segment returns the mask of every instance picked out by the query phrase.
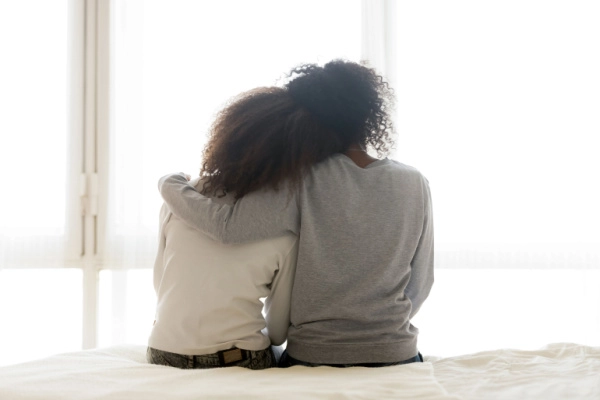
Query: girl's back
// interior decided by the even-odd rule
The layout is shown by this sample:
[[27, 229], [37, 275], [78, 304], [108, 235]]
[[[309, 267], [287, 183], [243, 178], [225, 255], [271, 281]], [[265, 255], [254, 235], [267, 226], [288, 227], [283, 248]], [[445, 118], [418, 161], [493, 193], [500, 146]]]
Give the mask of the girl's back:
[[[291, 234], [245, 244], [231, 245], [222, 244], [187, 225], [164, 205], [161, 214], [160, 250], [157, 256], [154, 272], [154, 284], [158, 299], [155, 323], [149, 341], [149, 347], [178, 354], [195, 355], [208, 354], [235, 347], [250, 350], [267, 349], [271, 343], [278, 344], [284, 343], [289, 323], [289, 301], [296, 259], [297, 237]], [[263, 331], [266, 325], [262, 312], [263, 304], [259, 299], [267, 297], [268, 315], [268, 335]], [[214, 199], [219, 204], [232, 204], [232, 196]]]

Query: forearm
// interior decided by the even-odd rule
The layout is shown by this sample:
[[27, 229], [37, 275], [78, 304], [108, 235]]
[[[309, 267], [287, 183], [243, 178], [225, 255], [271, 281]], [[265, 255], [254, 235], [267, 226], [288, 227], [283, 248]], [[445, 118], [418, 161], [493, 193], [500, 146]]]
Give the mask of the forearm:
[[274, 297], [269, 295], [265, 303], [265, 311], [266, 317], [267, 333], [273, 345], [280, 345], [284, 343], [287, 337], [287, 334], [290, 323], [290, 308], [291, 286], [286, 289], [290, 292]]
[[291, 295], [293, 284], [299, 245], [297, 238], [284, 261], [280, 264], [280, 268], [276, 274], [271, 287], [271, 292], [265, 302], [265, 311], [268, 334], [273, 345], [279, 345], [285, 342], [290, 322]]
[[427, 255], [420, 254], [420, 257], [411, 264], [411, 277], [405, 291], [406, 296], [410, 299], [412, 307], [410, 317], [413, 318], [419, 310], [429, 295], [434, 282], [434, 272], [433, 245], [431, 248], [427, 250]]
[[262, 191], [252, 193], [239, 200], [232, 206], [215, 202], [209, 198], [200, 194], [195, 188], [188, 184], [187, 180], [183, 174], [172, 174], [162, 177], [159, 181], [159, 191], [172, 212], [192, 227], [198, 229], [214, 239], [226, 243], [238, 243], [264, 239], [281, 235], [288, 231], [297, 232], [299, 216], [295, 201], [287, 201], [287, 193], [283, 188], [280, 192], [270, 191]]
[[412, 307], [410, 319], [417, 313], [428, 296], [432, 287], [434, 280], [434, 240], [433, 219], [430, 192], [427, 183], [424, 186], [424, 217], [423, 228], [416, 252], [411, 263], [411, 276], [405, 291], [406, 296], [411, 300]]
[[159, 240], [157, 254], [155, 260], [154, 268], [153, 273], [153, 280], [155, 291], [158, 295], [158, 292], [163, 275], [164, 271], [164, 253], [166, 245], [165, 227], [171, 216], [171, 214], [166, 203], [162, 205], [159, 215]]

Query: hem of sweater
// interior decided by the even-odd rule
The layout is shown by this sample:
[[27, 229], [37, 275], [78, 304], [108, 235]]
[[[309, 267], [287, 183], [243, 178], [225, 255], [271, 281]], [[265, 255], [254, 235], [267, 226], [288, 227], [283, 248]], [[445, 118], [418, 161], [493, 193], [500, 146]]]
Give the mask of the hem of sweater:
[[416, 336], [414, 339], [390, 343], [364, 344], [312, 344], [297, 342], [288, 342], [286, 349], [289, 354], [294, 358], [298, 360], [310, 363], [323, 364], [348, 364], [371, 363], [390, 363], [403, 361], [418, 355], [417, 342]]
[[187, 355], [191, 356], [213, 354], [219, 351], [226, 350], [236, 347], [244, 350], [257, 351], [264, 350], [270, 347], [269, 343], [265, 348], [264, 343], [257, 343], [245, 341], [235, 341], [211, 345], [205, 346], [193, 346], [189, 347], [183, 346], [175, 346], [150, 339], [148, 342], [147, 346], [159, 350], [182, 355]]

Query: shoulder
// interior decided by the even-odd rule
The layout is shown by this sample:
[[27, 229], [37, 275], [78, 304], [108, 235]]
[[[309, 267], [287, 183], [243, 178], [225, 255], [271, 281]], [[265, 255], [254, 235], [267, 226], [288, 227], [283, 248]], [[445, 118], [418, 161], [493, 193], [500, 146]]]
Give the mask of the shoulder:
[[390, 168], [392, 168], [416, 175], [418, 175], [422, 176], [421, 172], [415, 167], [401, 162], [393, 159], [388, 159]]
[[393, 159], [389, 159], [389, 163], [388, 164], [390, 169], [399, 173], [412, 177], [417, 180], [427, 185], [429, 184], [428, 179], [416, 168], [412, 166], [405, 164]]

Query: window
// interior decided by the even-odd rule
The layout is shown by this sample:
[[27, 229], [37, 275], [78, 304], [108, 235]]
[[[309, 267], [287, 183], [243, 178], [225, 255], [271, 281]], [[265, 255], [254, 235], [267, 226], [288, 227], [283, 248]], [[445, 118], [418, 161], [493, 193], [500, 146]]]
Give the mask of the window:
[[[77, 192], [78, 171], [73, 172], [81, 162], [79, 153], [68, 151], [78, 144], [73, 139], [72, 124], [79, 117], [71, 102], [77, 100], [80, 92], [76, 79], [71, 79], [76, 49], [69, 47], [69, 29], [73, 29], [74, 22], [69, 20], [69, 2], [65, 0], [51, 3], [42, 1], [25, 2], [1, 2], [0, 7], [0, 44], [5, 55], [0, 70], [0, 107], [3, 111], [0, 121], [0, 173], [5, 186], [13, 195], [3, 195], [0, 211], [0, 260], [2, 266], [62, 267], [79, 256], [77, 224], [77, 199], [73, 194]], [[37, 13], [30, 12], [32, 6], [36, 7]]]

